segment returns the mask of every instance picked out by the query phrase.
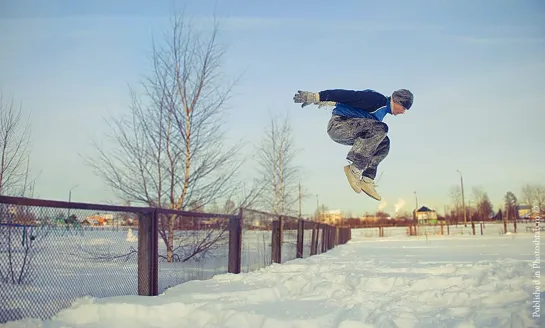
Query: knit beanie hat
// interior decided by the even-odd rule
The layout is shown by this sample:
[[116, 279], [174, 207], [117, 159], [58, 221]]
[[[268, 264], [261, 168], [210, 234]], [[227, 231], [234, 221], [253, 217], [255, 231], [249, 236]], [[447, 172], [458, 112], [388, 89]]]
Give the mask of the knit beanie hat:
[[413, 95], [410, 90], [404, 89], [400, 89], [395, 91], [392, 93], [392, 100], [396, 103], [402, 105], [405, 109], [409, 110], [413, 103]]

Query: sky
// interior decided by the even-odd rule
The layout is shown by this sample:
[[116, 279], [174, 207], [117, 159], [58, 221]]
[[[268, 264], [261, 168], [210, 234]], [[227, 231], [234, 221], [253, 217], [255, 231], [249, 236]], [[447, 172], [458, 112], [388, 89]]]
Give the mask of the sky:
[[[32, 121], [32, 172], [38, 174], [35, 196], [45, 199], [66, 200], [71, 189], [73, 202], [112, 202], [113, 193], [94, 173], [82, 158], [97, 155], [91, 141], [106, 142], [105, 135], [111, 132], [105, 121], [109, 114], [128, 113], [130, 86], [137, 85], [148, 71], [152, 37], [168, 31], [170, 16], [183, 7], [186, 15], [204, 26], [214, 14], [222, 20], [220, 42], [227, 47], [221, 70], [228, 78], [241, 78], [229, 101], [225, 128], [231, 140], [242, 138], [249, 143], [242, 153], [251, 158], [254, 144], [260, 140], [271, 114], [289, 114], [297, 154], [295, 163], [303, 169], [301, 183], [307, 196], [303, 204], [303, 214], [313, 213], [317, 203], [355, 215], [381, 208], [390, 213], [395, 212], [395, 204], [404, 204], [401, 210], [413, 210], [415, 201], [441, 211], [451, 203], [450, 189], [460, 184], [460, 171], [463, 177], [466, 200], [471, 200], [473, 187], [484, 188], [497, 210], [507, 190], [518, 194], [525, 183], [545, 183], [545, 153], [543, 149], [545, 66], [545, 2], [503, 0], [477, 2], [464, 0], [420, 1], [284, 1], [266, 2], [244, 1], [33, 1], [0, 1], [0, 90], [20, 103]], [[380, 203], [351, 189], [343, 172], [349, 147], [334, 143], [325, 132], [331, 111], [313, 106], [302, 108], [291, 99], [297, 90], [318, 91], [338, 88], [354, 90], [373, 89], [387, 95], [399, 88], [409, 88], [415, 95], [414, 106], [402, 116], [386, 116], [391, 144], [390, 154], [379, 166], [378, 191], [384, 200]]]

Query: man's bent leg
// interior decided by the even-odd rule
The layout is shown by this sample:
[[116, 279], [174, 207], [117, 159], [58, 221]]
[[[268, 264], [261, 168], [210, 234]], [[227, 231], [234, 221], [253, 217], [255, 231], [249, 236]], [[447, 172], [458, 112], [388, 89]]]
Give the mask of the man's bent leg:
[[362, 190], [368, 195], [373, 198], [377, 200], [382, 200], [375, 188], [375, 183], [374, 181], [377, 171], [378, 164], [386, 157], [389, 151], [390, 145], [390, 140], [386, 135], [378, 146], [373, 156], [370, 161], [369, 165], [364, 169], [362, 173], [362, 177], [360, 185]]
[[348, 118], [344, 118], [336, 115], [333, 115], [329, 121], [327, 128], [327, 132], [331, 139], [336, 142], [340, 144], [347, 145], [352, 145], [356, 139], [361, 133], [357, 126], [357, 121], [353, 119]]
[[368, 167], [372, 162], [373, 154], [375, 154], [377, 148], [383, 141], [388, 130], [387, 124], [372, 119], [358, 118], [344, 118], [337, 116], [333, 116], [329, 122], [327, 131], [332, 140], [338, 143], [346, 145], [352, 145], [352, 148], [347, 155], [347, 159], [353, 163], [345, 166], [344, 170], [349, 183], [355, 192], [359, 193], [363, 190], [372, 197], [376, 199], [380, 198], [369, 181], [365, 182], [362, 179], [362, 171]]
[[376, 150], [367, 168], [363, 171], [362, 175], [371, 179], [375, 179], [377, 173], [377, 169], [380, 162], [388, 155], [390, 147], [390, 139], [386, 136], [379, 145]]
[[353, 146], [347, 155], [347, 159], [353, 163], [358, 169], [363, 170], [369, 165], [374, 154], [378, 146], [386, 136], [388, 129], [387, 125], [382, 122], [373, 119], [359, 118], [344, 118], [337, 116], [333, 116], [330, 120], [327, 131], [331, 139], [336, 142], [345, 145]]
[[387, 137], [388, 128], [386, 124], [372, 119], [362, 119], [360, 128], [364, 132], [354, 142], [351, 149], [347, 155], [347, 159], [353, 162], [359, 169], [364, 170], [369, 166], [373, 165], [373, 159], [379, 147]]
[[350, 160], [361, 165], [365, 162], [365, 166], [359, 167], [363, 170], [359, 184], [361, 190], [371, 197], [377, 200], [381, 200], [381, 197], [375, 189], [374, 177], [379, 162], [386, 156], [389, 149], [389, 138], [387, 137], [388, 127], [385, 123], [373, 120], [366, 120], [362, 123], [365, 127], [365, 134], [356, 139], [347, 157]]

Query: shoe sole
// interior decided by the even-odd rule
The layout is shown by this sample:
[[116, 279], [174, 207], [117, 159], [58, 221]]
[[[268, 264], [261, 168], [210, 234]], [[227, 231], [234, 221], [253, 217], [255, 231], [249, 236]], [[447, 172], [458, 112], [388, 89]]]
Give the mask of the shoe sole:
[[371, 194], [364, 189], [362, 188], [361, 190], [370, 197], [378, 201], [382, 200], [381, 199], [381, 197], [379, 196], [377, 197]]
[[353, 190], [357, 193], [361, 193], [362, 189], [358, 186], [354, 186], [351, 182], [351, 176], [352, 174], [350, 170], [349, 166], [345, 166], [344, 169], [344, 171], [349, 183]]

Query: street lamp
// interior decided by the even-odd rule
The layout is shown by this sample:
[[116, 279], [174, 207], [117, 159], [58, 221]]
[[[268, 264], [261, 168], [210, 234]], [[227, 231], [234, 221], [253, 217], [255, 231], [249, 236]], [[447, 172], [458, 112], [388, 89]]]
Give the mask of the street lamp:
[[[78, 185], [74, 185], [74, 186], [70, 188], [69, 193], [68, 201], [70, 204], [71, 200], [72, 190], [73, 190], [78, 187]], [[70, 215], [70, 208], [68, 208], [68, 218]]]
[[417, 219], [418, 204], [417, 195], [416, 191], [414, 191], [415, 198], [415, 202], [416, 206], [414, 212], [414, 219]]
[[319, 221], [320, 215], [319, 201], [319, 197], [317, 193], [316, 196], [316, 207], [317, 205], [316, 212], [316, 217], [315, 221]]
[[71, 187], [69, 191], [69, 197], [68, 202], [71, 202], [71, 198], [72, 190], [73, 190], [78, 187], [78, 185], [74, 185], [76, 186]]
[[462, 173], [458, 170], [456, 170], [460, 175], [461, 186], [462, 194], [463, 209], [464, 213], [464, 226], [467, 227], [467, 217], [465, 203], [464, 193], [463, 180]]

